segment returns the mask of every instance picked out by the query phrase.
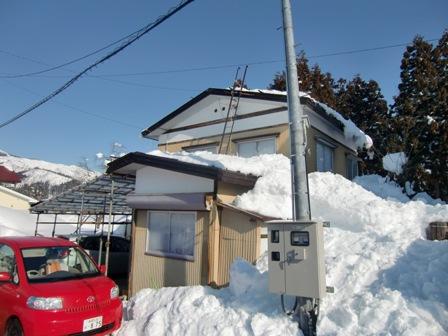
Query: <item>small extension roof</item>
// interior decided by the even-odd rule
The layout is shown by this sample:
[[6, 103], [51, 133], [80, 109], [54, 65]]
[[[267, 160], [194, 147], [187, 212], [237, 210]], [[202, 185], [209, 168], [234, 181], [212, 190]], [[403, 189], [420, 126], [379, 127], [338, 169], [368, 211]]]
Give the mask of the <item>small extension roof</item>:
[[109, 163], [108, 166], [107, 173], [110, 174], [135, 175], [136, 170], [145, 166], [150, 166], [182, 173], [221, 181], [242, 186], [253, 187], [258, 177], [252, 175], [248, 175], [211, 166], [189, 163], [174, 159], [153, 155], [146, 154], [139, 152], [132, 152]]
[[[210, 95], [228, 96], [230, 97], [231, 93], [231, 89], [209, 88], [198, 95], [186, 103], [157, 122], [147, 128], [141, 132], [142, 136], [150, 139], [157, 140], [157, 136], [151, 133], [195, 104]], [[238, 94], [241, 98], [245, 98], [263, 100], [282, 102], [287, 103], [287, 97], [285, 94], [277, 93], [270, 93], [262, 91], [237, 90]], [[326, 113], [325, 109], [313, 100], [305, 96], [301, 96], [300, 101], [301, 103], [310, 107], [314, 111], [340, 129], [343, 131], [344, 127], [342, 123], [334, 117]]]
[[112, 215], [132, 215], [132, 209], [126, 205], [126, 195], [135, 189], [135, 178], [131, 176], [115, 176], [103, 175], [93, 180], [71, 189], [56, 196], [51, 199], [39, 202], [31, 207], [30, 211], [34, 213], [59, 214], [80, 214], [82, 208], [82, 214], [101, 215], [109, 213], [110, 198], [111, 194], [112, 181], [114, 181]]

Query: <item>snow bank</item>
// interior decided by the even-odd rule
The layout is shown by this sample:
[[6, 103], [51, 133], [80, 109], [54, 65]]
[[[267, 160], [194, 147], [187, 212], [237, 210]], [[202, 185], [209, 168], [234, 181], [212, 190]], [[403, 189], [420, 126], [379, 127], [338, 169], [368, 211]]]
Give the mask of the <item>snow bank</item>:
[[26, 210], [21, 210], [4, 207], [0, 205], [0, 236], [17, 236], [34, 235], [35, 225], [35, 218]]
[[[448, 220], [448, 205], [437, 204], [433, 206], [419, 201], [410, 201], [397, 192], [397, 188], [374, 177], [363, 181], [364, 185], [376, 190], [377, 195], [358, 184], [331, 173], [311, 173], [309, 177], [312, 213], [314, 218], [331, 221], [331, 228], [325, 230], [325, 257], [327, 276], [327, 284], [335, 287], [335, 293], [328, 295], [322, 302], [318, 328], [320, 335], [446, 335], [448, 331], [448, 290], [445, 284], [448, 274], [448, 241], [434, 242], [424, 240], [424, 230], [430, 221]], [[126, 309], [127, 319], [118, 335], [140, 335], [144, 334], [165, 335], [300, 335], [297, 325], [285, 317], [280, 310], [279, 296], [267, 293], [267, 258], [265, 254], [258, 263], [256, 268], [240, 260], [232, 265], [230, 287], [218, 291], [205, 287], [164, 288], [157, 290], [147, 289], [140, 292], [130, 300]], [[216, 166], [261, 176], [253, 190], [239, 197], [236, 202], [239, 206], [268, 215], [290, 217], [289, 160], [279, 155], [268, 155], [248, 159], [203, 153], [158, 154], [190, 162]]]
[[296, 324], [280, 312], [277, 295], [268, 294], [266, 273], [259, 270], [243, 260], [236, 260], [230, 271], [231, 287], [220, 290], [197, 286], [191, 287], [163, 288], [159, 290], [145, 289], [141, 291], [129, 301], [125, 309], [125, 315], [131, 321], [125, 322], [118, 335], [134, 336], [147, 335], [189, 335], [193, 336], [224, 335], [264, 335], [277, 336], [300, 335]]
[[400, 175], [403, 171], [403, 166], [407, 163], [407, 159], [406, 155], [402, 152], [397, 152], [399, 153], [390, 153], [384, 156], [382, 160], [383, 164], [383, 168], [387, 171]]

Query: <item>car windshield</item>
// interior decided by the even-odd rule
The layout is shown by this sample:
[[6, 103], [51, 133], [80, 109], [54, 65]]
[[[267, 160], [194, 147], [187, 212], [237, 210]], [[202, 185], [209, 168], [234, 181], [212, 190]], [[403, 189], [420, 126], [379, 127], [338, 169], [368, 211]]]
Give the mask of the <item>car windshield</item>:
[[96, 276], [100, 274], [96, 266], [88, 256], [79, 248], [67, 246], [58, 246], [54, 247], [49, 247], [29, 248], [21, 250], [24, 262], [26, 272], [29, 282], [49, 282]]

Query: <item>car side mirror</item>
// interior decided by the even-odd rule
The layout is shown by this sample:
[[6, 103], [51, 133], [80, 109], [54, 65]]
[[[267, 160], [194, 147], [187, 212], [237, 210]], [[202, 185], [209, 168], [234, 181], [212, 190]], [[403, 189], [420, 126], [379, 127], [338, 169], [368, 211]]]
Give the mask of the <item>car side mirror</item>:
[[99, 269], [101, 273], [101, 274], [105, 274], [106, 272], [106, 266], [105, 265], [101, 265], [100, 264]]
[[8, 272], [0, 272], [0, 282], [10, 282], [12, 281], [12, 277], [10, 273]]

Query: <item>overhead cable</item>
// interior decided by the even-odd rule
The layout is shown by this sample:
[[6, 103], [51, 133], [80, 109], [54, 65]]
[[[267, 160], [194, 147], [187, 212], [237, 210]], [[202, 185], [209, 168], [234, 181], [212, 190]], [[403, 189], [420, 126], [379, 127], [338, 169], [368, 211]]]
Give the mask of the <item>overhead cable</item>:
[[0, 129], [8, 125], [34, 110], [59, 94], [75, 83], [79, 79], [88, 72], [102, 63], [111, 58], [120, 52], [168, 19], [186, 6], [195, 0], [187, 0], [185, 1], [181, 1], [177, 6], [170, 9], [167, 14], [163, 15], [153, 22], [133, 34], [127, 41], [117, 48], [91, 65], [86, 68], [61, 86], [61, 87], [54, 91], [49, 95], [22, 112], [10, 119], [0, 124]]

